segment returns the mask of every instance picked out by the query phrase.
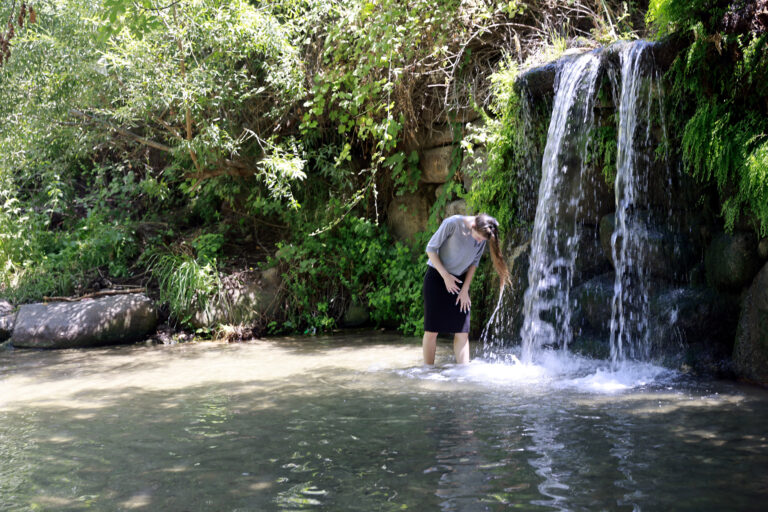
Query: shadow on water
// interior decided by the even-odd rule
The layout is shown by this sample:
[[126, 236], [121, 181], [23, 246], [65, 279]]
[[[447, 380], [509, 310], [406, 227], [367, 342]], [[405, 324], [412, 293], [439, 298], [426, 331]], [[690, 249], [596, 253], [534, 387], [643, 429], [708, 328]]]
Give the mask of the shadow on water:
[[763, 470], [768, 459], [768, 446], [764, 426], [768, 417], [768, 398], [763, 391], [719, 384], [651, 385], [611, 395], [557, 388], [557, 383], [537, 386], [516, 383], [492, 384], [471, 378], [473, 369], [490, 370], [480, 361], [463, 370], [450, 366], [430, 370], [419, 368], [420, 349], [412, 343], [366, 338], [229, 345], [209, 344], [168, 347], [128, 347], [64, 353], [14, 352], [0, 356], [0, 456], [0, 510], [329, 510], [575, 510], [751, 510], [768, 496]]

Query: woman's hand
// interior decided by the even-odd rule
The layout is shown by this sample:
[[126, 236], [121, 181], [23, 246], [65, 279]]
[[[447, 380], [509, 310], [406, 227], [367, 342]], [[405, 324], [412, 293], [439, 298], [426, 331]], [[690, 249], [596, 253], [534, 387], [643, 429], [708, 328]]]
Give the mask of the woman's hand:
[[457, 294], [460, 290], [459, 284], [463, 282], [451, 274], [446, 272], [446, 273], [443, 277], [447, 291], [452, 294]]
[[460, 305], [460, 312], [468, 312], [471, 305], [468, 290], [463, 289], [459, 292], [456, 303]]

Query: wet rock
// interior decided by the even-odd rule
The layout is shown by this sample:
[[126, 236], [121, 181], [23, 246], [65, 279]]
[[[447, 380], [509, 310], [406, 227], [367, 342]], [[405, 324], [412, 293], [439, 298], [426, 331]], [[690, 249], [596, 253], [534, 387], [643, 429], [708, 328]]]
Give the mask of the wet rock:
[[753, 232], [737, 232], [732, 235], [722, 233], [714, 237], [705, 255], [705, 263], [707, 280], [711, 287], [724, 291], [738, 291], [751, 281], [760, 268], [757, 250], [757, 239]]
[[597, 230], [591, 227], [585, 228], [578, 243], [576, 258], [574, 263], [573, 286], [577, 286], [582, 283], [596, 276], [610, 271], [611, 267], [611, 263], [605, 256]]
[[487, 328], [487, 340], [503, 340], [506, 344], [520, 341], [520, 331], [522, 327], [523, 315], [524, 294], [528, 286], [528, 274], [530, 251], [530, 242], [526, 242], [508, 247], [504, 254], [510, 274], [511, 284], [506, 286], [502, 298], [502, 302], [497, 312], [498, 296], [486, 297], [486, 306], [480, 314], [472, 313], [472, 318], [485, 318], [487, 323], [495, 311], [496, 315], [492, 321], [475, 328], [471, 334], [475, 337], [479, 337], [484, 328]]
[[194, 312], [191, 319], [191, 324], [197, 328], [210, 328], [220, 325], [244, 326], [251, 327], [263, 324], [267, 318], [272, 318], [278, 306], [277, 298], [282, 280], [277, 266], [261, 271], [241, 272], [237, 274], [226, 276], [222, 279], [222, 292], [215, 299], [208, 301], [203, 309]]
[[710, 288], [677, 287], [679, 288], [662, 289], [650, 296], [650, 338], [653, 344], [653, 349], [657, 356], [665, 354], [671, 358], [685, 356], [684, 362], [699, 373], [718, 374], [722, 373], [724, 361], [729, 360], [738, 316], [738, 300], [734, 297], [718, 293]]
[[741, 378], [768, 385], [768, 264], [765, 264], [753, 281], [743, 299], [736, 337], [733, 356], [736, 374]]
[[[699, 251], [696, 238], [692, 234], [676, 231], [674, 226], [662, 226], [656, 225], [650, 220], [647, 212], [639, 212], [631, 224], [634, 236], [644, 240], [643, 245], [644, 249], [643, 256], [651, 276], [671, 281], [684, 281], [688, 276], [690, 271], [696, 264]], [[616, 220], [615, 213], [604, 216], [601, 220], [599, 228], [601, 245], [605, 255], [613, 263], [613, 254], [612, 241]], [[622, 240], [618, 235], [614, 242], [618, 248]]]
[[447, 182], [450, 174], [453, 154], [454, 150], [453, 146], [445, 146], [424, 151], [420, 163], [422, 173], [420, 180], [424, 183], [443, 183]]
[[81, 348], [134, 342], [143, 339], [154, 331], [157, 321], [157, 312], [151, 300], [142, 294], [125, 294], [92, 299], [86, 299], [76, 302], [41, 303], [22, 305], [19, 309], [11, 341], [14, 347], [55, 349], [64, 348]]
[[759, 242], [758, 247], [758, 255], [761, 260], [765, 260], [768, 259], [768, 238], [764, 238]]
[[572, 324], [577, 328], [585, 325], [595, 332], [605, 334], [610, 332], [610, 327], [612, 303], [614, 293], [613, 290], [615, 278], [611, 271], [593, 278], [574, 288], [571, 292], [571, 297], [573, 308]]
[[429, 216], [430, 203], [422, 194], [418, 193], [407, 193], [402, 196], [395, 197], [388, 206], [387, 211], [387, 223], [392, 234], [397, 240], [411, 240], [416, 234], [425, 230]]
[[615, 209], [615, 203], [613, 187], [607, 184], [597, 168], [588, 167], [584, 173], [575, 174], [571, 182], [571, 190], [568, 197], [581, 197], [580, 203], [573, 215], [573, 219], [580, 224], [598, 225], [601, 218]]
[[610, 356], [610, 347], [609, 338], [605, 336], [601, 336], [593, 334], [581, 334], [576, 336], [568, 347], [570, 351], [583, 356], [598, 359], [608, 359]]

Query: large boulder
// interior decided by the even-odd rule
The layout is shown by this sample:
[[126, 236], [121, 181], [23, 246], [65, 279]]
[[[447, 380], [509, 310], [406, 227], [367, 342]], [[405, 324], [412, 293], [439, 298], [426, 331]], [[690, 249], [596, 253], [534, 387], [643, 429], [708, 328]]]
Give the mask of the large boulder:
[[56, 349], [90, 347], [135, 342], [141, 340], [154, 331], [157, 321], [157, 312], [151, 300], [146, 296], [139, 294], [125, 294], [71, 302], [41, 303], [22, 305], [19, 309], [11, 341], [14, 347]]
[[448, 181], [451, 169], [454, 148], [451, 146], [444, 146], [424, 151], [420, 160], [420, 164], [422, 173], [420, 178], [423, 183], [444, 183]]
[[6, 301], [0, 301], [0, 342], [3, 342], [10, 338], [14, 327], [16, 315], [11, 304]]
[[757, 249], [757, 238], [753, 232], [738, 232], [733, 234], [722, 233], [714, 237], [705, 255], [706, 278], [710, 285], [719, 290], [728, 291], [737, 291], [749, 284], [760, 268], [760, 264]]
[[743, 299], [737, 332], [733, 356], [735, 370], [738, 376], [745, 379], [763, 384], [768, 384], [768, 264], [765, 264], [755, 278]]
[[416, 234], [425, 230], [429, 218], [430, 202], [422, 194], [418, 193], [407, 193], [401, 196], [395, 197], [390, 203], [387, 209], [387, 223], [393, 236], [399, 240], [411, 240]]
[[273, 267], [262, 271], [243, 272], [223, 277], [222, 282], [222, 288], [215, 299], [207, 301], [203, 308], [193, 312], [190, 323], [197, 328], [212, 328], [221, 324], [251, 327], [261, 324], [264, 319], [274, 316], [277, 306], [277, 298], [282, 281], [278, 268]]

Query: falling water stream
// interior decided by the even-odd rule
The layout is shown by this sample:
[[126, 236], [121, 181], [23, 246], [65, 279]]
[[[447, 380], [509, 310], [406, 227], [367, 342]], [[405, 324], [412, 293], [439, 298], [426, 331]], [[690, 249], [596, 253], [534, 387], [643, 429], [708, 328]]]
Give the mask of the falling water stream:
[[614, 296], [612, 303], [611, 330], [610, 340], [612, 361], [617, 364], [627, 359], [648, 360], [650, 355], [649, 318], [650, 312], [648, 283], [650, 274], [646, 257], [648, 240], [647, 228], [648, 196], [648, 162], [651, 157], [651, 138], [650, 121], [654, 90], [660, 81], [659, 73], [653, 64], [650, 51], [651, 43], [641, 41], [623, 46], [621, 52], [621, 90], [619, 104], [619, 125], [617, 147], [617, 170], [615, 182], [616, 214], [615, 228], [611, 238], [612, 253], [615, 270]]
[[555, 99], [542, 162], [542, 174], [531, 242], [530, 264], [528, 274], [529, 286], [524, 295], [524, 319], [522, 331], [522, 361], [529, 362], [545, 346], [567, 346], [571, 336], [570, 321], [570, 289], [579, 235], [576, 214], [581, 202], [580, 176], [585, 159], [590, 129], [592, 125], [596, 78], [600, 67], [600, 54], [590, 52], [563, 64], [557, 75]]

